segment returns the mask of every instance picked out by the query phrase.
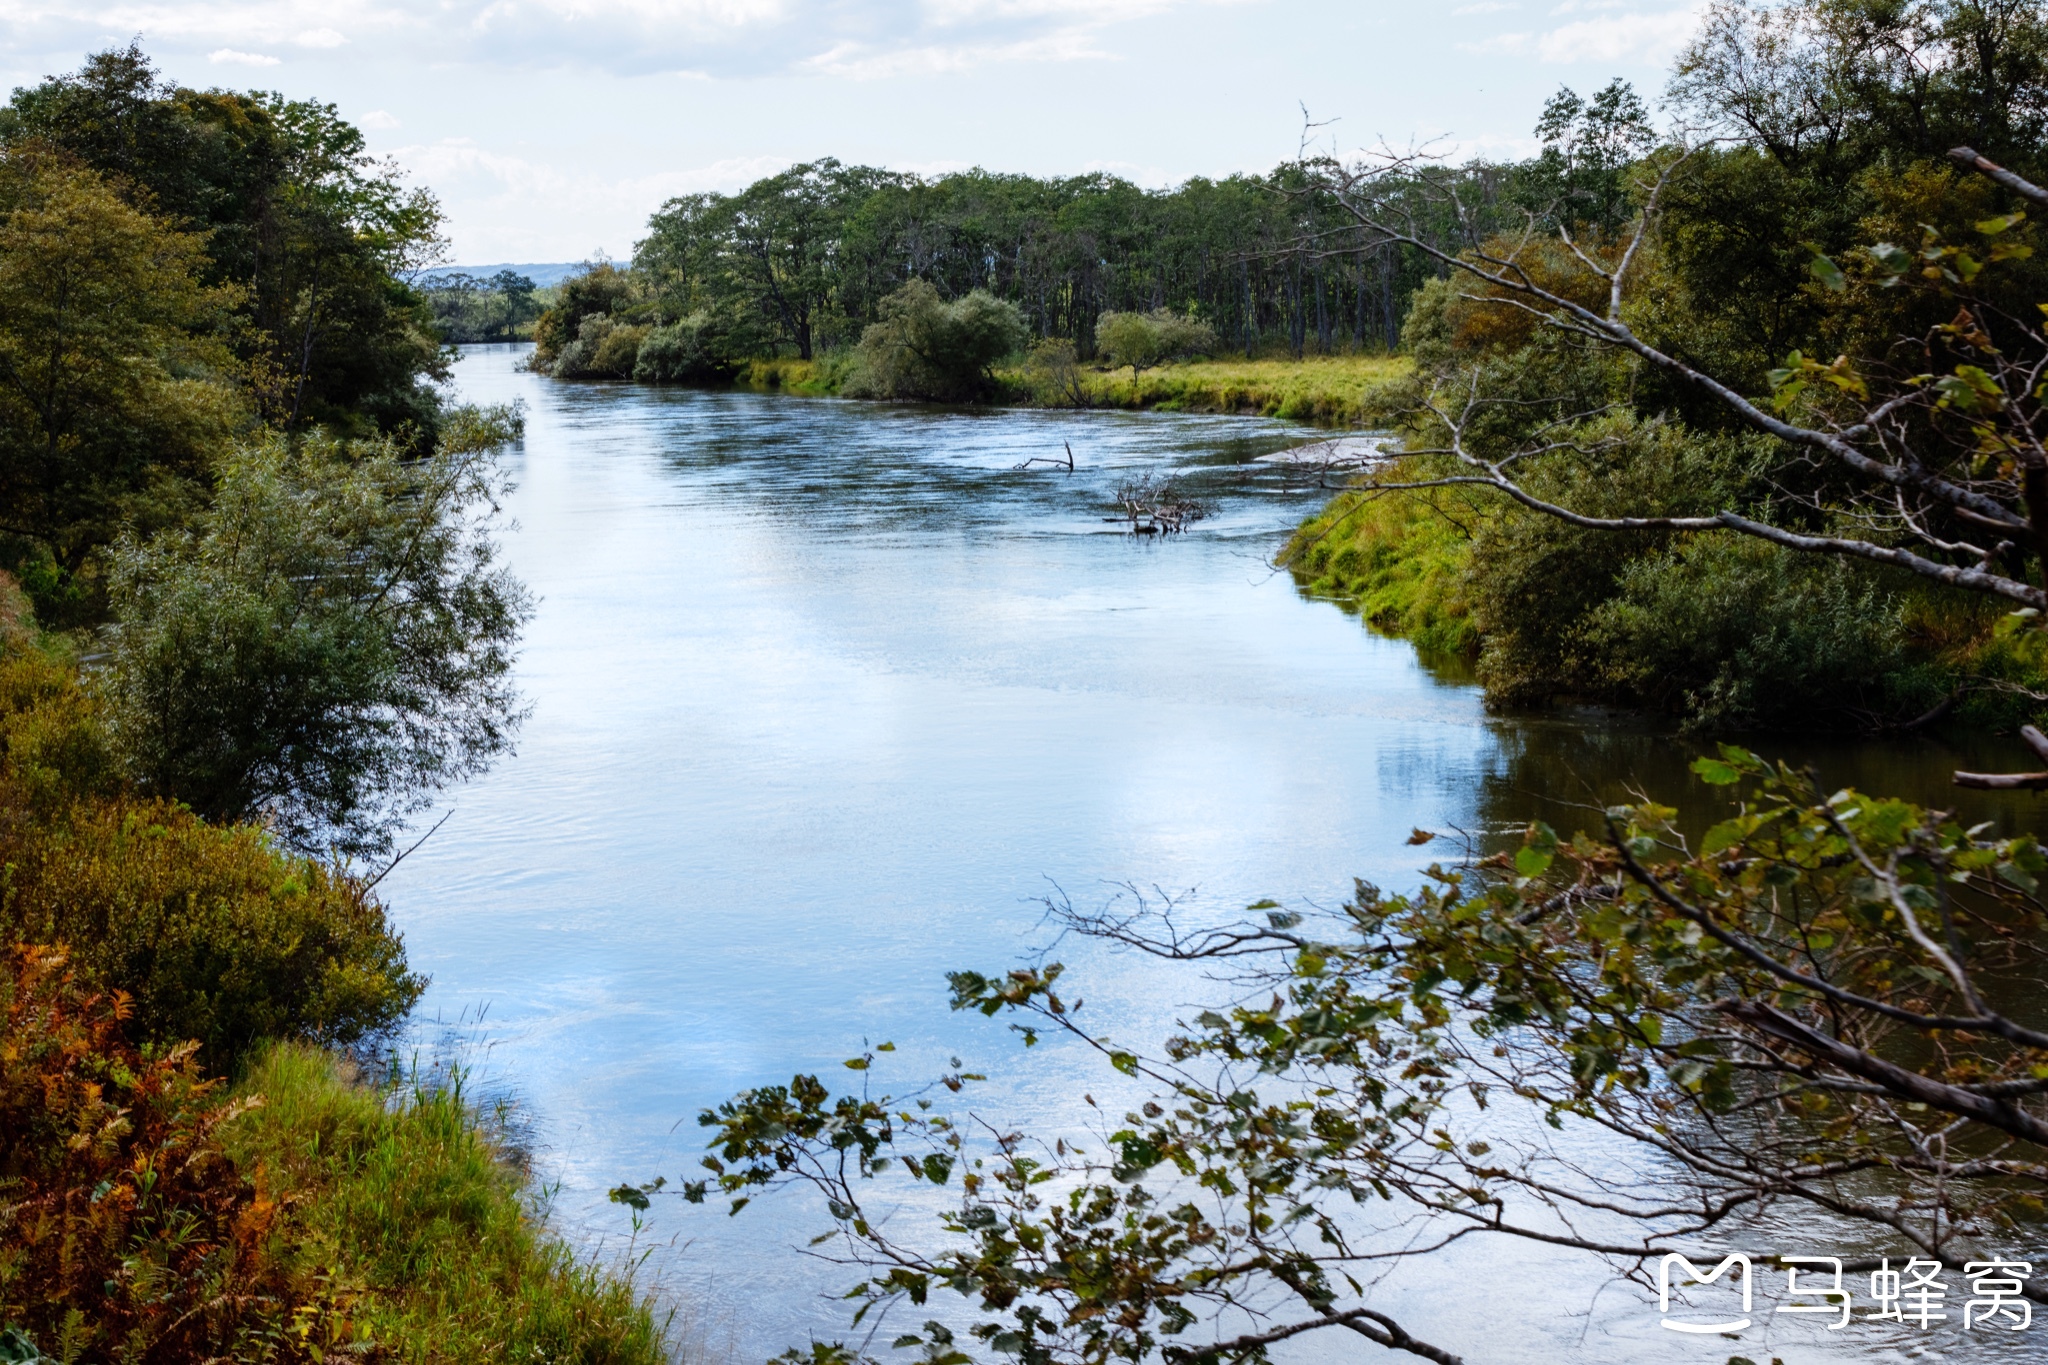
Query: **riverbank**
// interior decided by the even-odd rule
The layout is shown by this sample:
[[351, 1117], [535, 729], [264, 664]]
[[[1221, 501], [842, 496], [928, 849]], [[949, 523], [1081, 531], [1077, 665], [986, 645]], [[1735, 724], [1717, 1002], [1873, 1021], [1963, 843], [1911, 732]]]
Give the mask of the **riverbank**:
[[[1953, 729], [2003, 733], [2031, 720], [2048, 684], [2048, 638], [1993, 602], [1888, 569], [1802, 556], [1754, 539], [1717, 533], [1633, 539], [1577, 528], [1508, 503], [1489, 491], [1439, 488], [1340, 492], [1296, 529], [1277, 558], [1302, 592], [1356, 614], [1378, 632], [1469, 662], [1492, 707], [1528, 708], [1582, 700], [1674, 720], [1691, 731], [1897, 733], [1937, 724]], [[1415, 457], [1397, 458], [1383, 471], [1390, 482], [1427, 479], [1446, 472]]]
[[364, 1076], [339, 1052], [391, 1037], [424, 989], [382, 904], [351, 869], [288, 854], [260, 824], [206, 822], [185, 807], [138, 791], [118, 776], [100, 696], [80, 684], [70, 637], [38, 633], [24, 597], [0, 574], [0, 862], [7, 870], [0, 939], [0, 1117], [0, 1358], [29, 1362], [145, 1358], [168, 1365], [223, 1359], [314, 1361], [352, 1356], [435, 1365], [490, 1359], [656, 1365], [666, 1359], [662, 1327], [631, 1279], [583, 1262], [548, 1229], [545, 1209], [490, 1115], [471, 1106], [460, 1086]]
[[[1412, 363], [1404, 356], [1360, 355], [1349, 356], [1188, 361], [1145, 370], [1079, 368], [1074, 376], [1079, 395], [1052, 395], [1039, 377], [1020, 366], [1000, 367], [995, 374], [1004, 403], [1014, 406], [1072, 407], [1267, 416], [1335, 429], [1377, 425], [1383, 414], [1373, 398], [1378, 389], [1408, 373]], [[853, 370], [851, 354], [836, 353], [808, 361], [786, 358], [754, 360], [739, 372], [734, 383], [745, 390], [838, 397]]]

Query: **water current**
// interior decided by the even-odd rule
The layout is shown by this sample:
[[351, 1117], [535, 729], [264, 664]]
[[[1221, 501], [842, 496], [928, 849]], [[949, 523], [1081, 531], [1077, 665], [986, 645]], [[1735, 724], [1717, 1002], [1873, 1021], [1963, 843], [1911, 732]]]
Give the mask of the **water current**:
[[[812, 1070], [838, 1085], [865, 1043], [895, 1042], [872, 1083], [907, 1087], [962, 1062], [990, 1076], [974, 1107], [1008, 1125], [1062, 1131], [1082, 1124], [1077, 1091], [1108, 1093], [1101, 1067], [1057, 1043], [1025, 1052], [1000, 1023], [947, 1011], [945, 971], [1010, 967], [1049, 945], [1042, 896], [1101, 906], [1124, 884], [1182, 894], [1216, 914], [1263, 897], [1333, 906], [1359, 877], [1404, 889], [1427, 858], [1404, 842], [1413, 827], [1495, 834], [1639, 783], [1675, 804], [1708, 799], [1683, 768], [1699, 748], [1602, 715], [1489, 716], [1470, 681], [1299, 592], [1267, 562], [1289, 530], [1328, 493], [1259, 458], [1314, 435], [1276, 420], [1195, 415], [933, 410], [758, 394], [557, 383], [521, 372], [522, 347], [473, 347], [455, 368], [462, 398], [526, 405], [505, 553], [539, 599], [519, 667], [533, 709], [516, 756], [451, 799], [452, 819], [383, 885], [417, 967], [432, 976], [420, 1036], [455, 1036], [482, 1092], [507, 1098], [559, 1225], [593, 1256], [648, 1253], [639, 1272], [674, 1298], [700, 1346], [745, 1361], [848, 1332], [839, 1292], [859, 1276], [800, 1250], [828, 1221], [809, 1199], [777, 1194], [738, 1216], [660, 1198], [637, 1234], [603, 1192], [620, 1181], [701, 1175], [698, 1110], [744, 1088]], [[1776, 1318], [1736, 1341], [1659, 1332], [1654, 1300], [1584, 1257], [1484, 1238], [1375, 1286], [1373, 1302], [1472, 1362], [1769, 1360], [2022, 1359], [1947, 1327], [1924, 1333]], [[1217, 989], [1197, 976], [1070, 939], [1054, 951], [1102, 1031], [1155, 1043]], [[1922, 741], [1765, 746], [1819, 764], [1829, 781], [1947, 801], [1951, 765], [2011, 766], [2019, 756], [1990, 741], [1967, 752]], [[1135, 538], [1104, 518], [1117, 482], [1173, 472], [1214, 514], [1179, 537]], [[2031, 797], [1968, 800], [1974, 818], [2034, 820]], [[1757, 1250], [1832, 1250], [1829, 1228], [1812, 1224]], [[1296, 1359], [1378, 1355], [1365, 1342], [1308, 1340]], [[1012, 466], [1073, 448], [1077, 471]]]

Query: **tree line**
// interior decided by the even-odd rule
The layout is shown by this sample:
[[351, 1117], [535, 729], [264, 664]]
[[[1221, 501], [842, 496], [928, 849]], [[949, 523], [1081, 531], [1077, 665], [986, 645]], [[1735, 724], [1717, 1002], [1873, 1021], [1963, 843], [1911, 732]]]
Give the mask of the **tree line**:
[[[656, 211], [629, 264], [600, 263], [565, 285], [535, 330], [539, 366], [565, 376], [632, 377], [640, 343], [661, 328], [683, 358], [641, 366], [641, 378], [714, 377], [750, 357], [784, 354], [806, 360], [851, 346], [903, 303], [905, 287], [920, 282], [949, 304], [979, 293], [1015, 309], [1027, 339], [1067, 341], [1081, 360], [1096, 359], [1104, 316], [1174, 315], [1201, 326], [1218, 352], [1295, 356], [1394, 351], [1415, 292], [1441, 269], [1428, 252], [1360, 231], [1311, 159], [1288, 162], [1265, 174], [1191, 179], [1171, 189], [1149, 190], [1104, 173], [1053, 179], [975, 170], [928, 178], [828, 159], [793, 166], [733, 194], [703, 193], [673, 198]], [[1547, 149], [1522, 164], [1469, 163], [1457, 170], [1470, 192], [1456, 209], [1437, 200], [1418, 177], [1411, 209], [1431, 245], [1456, 252], [1531, 209], [1547, 215], [1554, 204], [1583, 205], [1606, 220], [1627, 209], [1620, 170], [1647, 145], [1646, 110], [1618, 81], [1586, 102], [1569, 95], [1546, 112]], [[627, 328], [600, 357], [604, 337], [581, 333], [594, 316], [596, 334]]]

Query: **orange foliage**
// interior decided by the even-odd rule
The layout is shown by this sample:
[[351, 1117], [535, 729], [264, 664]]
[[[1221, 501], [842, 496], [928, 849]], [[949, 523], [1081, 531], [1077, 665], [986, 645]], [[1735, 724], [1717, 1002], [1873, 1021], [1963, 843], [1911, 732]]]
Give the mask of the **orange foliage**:
[[280, 1200], [237, 1170], [214, 1139], [219, 1127], [241, 1109], [217, 1096], [218, 1083], [201, 1077], [191, 1044], [152, 1055], [138, 1052], [122, 1037], [127, 998], [85, 990], [60, 949], [17, 945], [0, 969], [0, 1320], [27, 1333], [45, 1354], [86, 1362], [133, 1360], [173, 1365], [204, 1360], [295, 1362], [321, 1359], [321, 1346], [347, 1333], [331, 1295], [295, 1283], [278, 1229]]

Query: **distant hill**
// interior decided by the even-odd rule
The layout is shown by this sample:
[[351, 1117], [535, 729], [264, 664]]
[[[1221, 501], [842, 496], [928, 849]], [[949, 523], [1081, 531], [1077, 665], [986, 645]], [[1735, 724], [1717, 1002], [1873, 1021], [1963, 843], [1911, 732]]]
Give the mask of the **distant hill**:
[[544, 288], [557, 284], [567, 277], [579, 273], [588, 267], [589, 262], [570, 262], [566, 263], [502, 263], [479, 265], [457, 265], [439, 268], [419, 276], [416, 282], [422, 285], [431, 285], [436, 278], [449, 275], [462, 274], [485, 278], [504, 270], [510, 270], [533, 280], [536, 286]]

